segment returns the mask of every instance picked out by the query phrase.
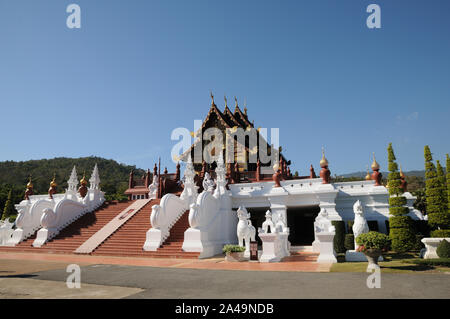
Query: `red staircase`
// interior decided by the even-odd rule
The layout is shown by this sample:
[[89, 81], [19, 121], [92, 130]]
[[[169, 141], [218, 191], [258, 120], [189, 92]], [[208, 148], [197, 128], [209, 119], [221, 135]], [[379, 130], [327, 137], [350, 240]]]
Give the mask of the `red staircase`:
[[146, 233], [151, 227], [150, 221], [151, 207], [156, 204], [160, 203], [160, 199], [152, 200], [131, 218], [91, 253], [94, 255], [117, 256], [144, 257], [171, 258], [198, 258], [199, 253], [185, 252], [181, 249], [184, 238], [184, 232], [189, 228], [188, 217], [189, 211], [186, 211], [178, 221], [174, 225], [170, 231], [170, 235], [161, 247], [156, 251], [144, 251], [143, 248], [146, 238]]
[[79, 247], [83, 243], [111, 220], [132, 203], [130, 202], [119, 203], [115, 201], [105, 204], [95, 211], [84, 215], [59, 232], [59, 234], [42, 246], [38, 248], [32, 246], [33, 242], [36, 237], [36, 234], [25, 240], [14, 247], [0, 247], [0, 251], [31, 252], [64, 253], [71, 253]]

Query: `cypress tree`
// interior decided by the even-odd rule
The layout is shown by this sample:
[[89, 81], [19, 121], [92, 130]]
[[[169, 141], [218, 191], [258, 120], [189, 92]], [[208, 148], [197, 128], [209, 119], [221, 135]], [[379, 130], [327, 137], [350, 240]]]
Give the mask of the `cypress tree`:
[[448, 206], [447, 208], [449, 215], [450, 213], [450, 159], [449, 154], [446, 154], [446, 175], [447, 193], [447, 202]]
[[407, 216], [409, 212], [409, 208], [405, 206], [406, 204], [406, 198], [402, 196], [403, 190], [401, 187], [401, 179], [397, 163], [395, 162], [396, 158], [392, 146], [391, 142], [388, 147], [388, 168], [390, 172], [388, 176], [388, 187], [390, 196], [389, 201], [390, 209], [389, 207], [390, 217], [389, 223], [390, 227], [389, 235], [392, 243], [392, 249], [397, 252], [405, 252], [412, 249], [415, 241], [415, 235], [413, 229], [413, 222], [411, 217]]
[[439, 175], [443, 174], [443, 172], [438, 172], [434, 164], [429, 146], [428, 145], [424, 147], [425, 167], [426, 189], [426, 202], [428, 219], [428, 223], [432, 229], [431, 234], [432, 237], [446, 237], [450, 236], [450, 217], [448, 211], [448, 207], [444, 207], [443, 203], [446, 202], [444, 185], [442, 185], [442, 179]]
[[441, 165], [439, 160], [436, 160], [436, 164], [437, 176], [440, 182], [440, 186], [442, 189], [441, 193], [442, 197], [440, 203], [442, 207], [442, 211], [447, 211], [448, 207], [447, 202], [447, 195], [446, 178], [443, 167]]
[[4, 207], [3, 214], [1, 218], [3, 220], [10, 217], [12, 215], [14, 215], [15, 211], [13, 206], [12, 197], [12, 190], [10, 190], [8, 194], [7, 200]]

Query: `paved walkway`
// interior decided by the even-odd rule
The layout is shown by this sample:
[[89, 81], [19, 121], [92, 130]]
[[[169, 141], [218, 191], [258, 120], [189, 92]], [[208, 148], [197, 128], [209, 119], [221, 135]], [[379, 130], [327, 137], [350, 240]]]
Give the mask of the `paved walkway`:
[[65, 269], [55, 269], [17, 276], [18, 278], [0, 278], [0, 298], [7, 298], [94, 298], [189, 298], [213, 299], [236, 298], [283, 298], [290, 299], [343, 298], [348, 299], [371, 298], [418, 298], [423, 299], [450, 298], [450, 276], [445, 274], [422, 275], [396, 274], [389, 273], [381, 275], [381, 288], [369, 289], [366, 284], [368, 273], [325, 273], [221, 270], [166, 268], [118, 265], [88, 265], [81, 267], [81, 289], [69, 289], [66, 285], [68, 274]]
[[[228, 262], [224, 260], [223, 256], [205, 259], [178, 259], [148, 258], [126, 257], [113, 257], [67, 254], [32, 253], [12, 252], [0, 252], [0, 263], [6, 260], [36, 261], [43, 262], [55, 262], [69, 264], [77, 264], [81, 265], [98, 264], [140, 266], [178, 268], [205, 269], [228, 270], [267, 271], [309, 272], [329, 272], [332, 264], [321, 264], [314, 262], [315, 258], [311, 253], [304, 252], [294, 256], [287, 257], [283, 262], [279, 263]], [[22, 263], [18, 263], [19, 270], [20, 268]], [[29, 272], [27, 271], [21, 273]]]

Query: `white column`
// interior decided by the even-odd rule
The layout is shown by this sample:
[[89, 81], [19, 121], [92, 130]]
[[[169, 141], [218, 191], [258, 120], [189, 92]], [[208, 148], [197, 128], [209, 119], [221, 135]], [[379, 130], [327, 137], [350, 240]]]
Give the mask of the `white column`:
[[322, 184], [316, 188], [315, 194], [317, 197], [319, 202], [319, 206], [322, 210], [323, 207], [328, 213], [328, 219], [333, 220], [341, 221], [343, 219], [336, 210], [336, 198], [339, 191], [331, 184]]

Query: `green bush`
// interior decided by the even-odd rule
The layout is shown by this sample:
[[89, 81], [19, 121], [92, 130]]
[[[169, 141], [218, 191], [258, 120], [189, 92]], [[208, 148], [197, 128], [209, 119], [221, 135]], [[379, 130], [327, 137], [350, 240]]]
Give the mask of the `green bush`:
[[450, 267], [450, 258], [436, 258], [434, 259], [405, 259], [400, 262], [405, 263], [411, 263], [419, 265], [439, 266]]
[[241, 246], [237, 245], [225, 245], [223, 248], [223, 253], [241, 252], [244, 252], [245, 250], [245, 248]]
[[412, 249], [416, 240], [415, 235], [410, 229], [406, 228], [391, 228], [390, 231], [390, 237], [392, 241], [392, 250], [396, 251], [397, 252], [406, 252]]
[[408, 228], [412, 227], [413, 223], [412, 219], [408, 216], [394, 216], [390, 218], [390, 225], [391, 229], [394, 228]]
[[345, 251], [344, 241], [345, 239], [345, 222], [343, 221], [332, 221], [332, 224], [335, 228], [336, 233], [335, 234], [333, 242], [335, 252], [338, 253], [344, 253]]
[[389, 200], [389, 205], [392, 206], [402, 206], [407, 204], [406, 198], [402, 196], [403, 197], [390, 197]]
[[447, 240], [443, 239], [439, 244], [436, 251], [438, 256], [441, 258], [450, 258], [450, 244]]
[[450, 237], [450, 229], [442, 229], [438, 230], [435, 230], [430, 232], [431, 237], [436, 238], [443, 238]]
[[355, 221], [347, 221], [347, 233], [349, 234], [353, 234], [353, 230], [352, 229], [354, 222]]
[[355, 249], [354, 242], [354, 235], [352, 234], [346, 234], [345, 236], [344, 245], [346, 250], [353, 250]]
[[384, 234], [378, 232], [370, 231], [370, 232], [359, 235], [356, 239], [356, 243], [364, 250], [369, 249], [375, 249], [382, 250], [386, 251], [389, 250], [390, 244], [390, 240], [388, 236]]
[[444, 184], [445, 180], [442, 167], [438, 162], [438, 168], [435, 167], [429, 146], [425, 146], [424, 151], [425, 162], [426, 192], [426, 208], [428, 216], [428, 223], [433, 230], [442, 229], [450, 229], [450, 219], [447, 202], [446, 185]]
[[428, 221], [429, 224], [432, 225], [439, 225], [438, 227], [442, 228], [446, 228], [449, 229], [450, 227], [450, 214], [446, 213], [431, 213], [433, 214], [429, 214]]
[[390, 143], [387, 150], [388, 152], [388, 165], [390, 173], [388, 178], [389, 192], [390, 196], [389, 201], [390, 209], [389, 207], [390, 216], [390, 225], [389, 236], [392, 242], [392, 249], [397, 252], [405, 252], [411, 249], [415, 246], [415, 238], [412, 220], [407, 214], [409, 213], [409, 208], [405, 206], [407, 203], [406, 197], [402, 196], [404, 191], [401, 187], [402, 180], [400, 174], [397, 170], [398, 169], [395, 155], [393, 150], [392, 143]]

